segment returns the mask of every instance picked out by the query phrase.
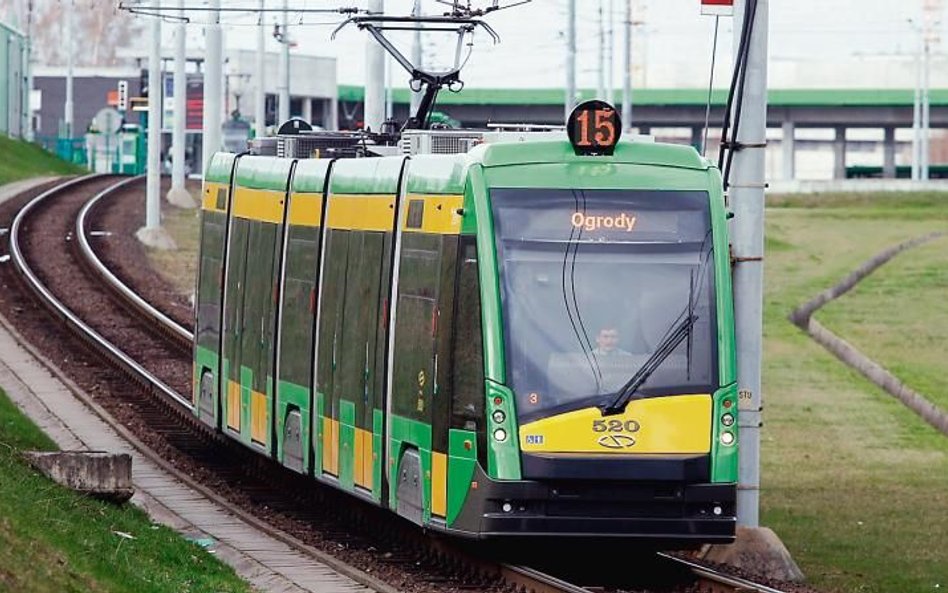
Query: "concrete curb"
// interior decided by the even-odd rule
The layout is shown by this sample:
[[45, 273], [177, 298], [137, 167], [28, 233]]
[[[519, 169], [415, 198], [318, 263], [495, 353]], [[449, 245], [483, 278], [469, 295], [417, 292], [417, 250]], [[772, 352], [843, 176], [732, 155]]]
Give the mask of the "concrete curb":
[[948, 413], [931, 402], [921, 394], [911, 389], [886, 369], [811, 317], [817, 310], [846, 293], [867, 276], [902, 252], [948, 235], [948, 231], [937, 231], [901, 243], [885, 250], [865, 262], [842, 280], [795, 309], [789, 314], [788, 319], [845, 364], [858, 371], [869, 380], [897, 399], [942, 433], [948, 436]]

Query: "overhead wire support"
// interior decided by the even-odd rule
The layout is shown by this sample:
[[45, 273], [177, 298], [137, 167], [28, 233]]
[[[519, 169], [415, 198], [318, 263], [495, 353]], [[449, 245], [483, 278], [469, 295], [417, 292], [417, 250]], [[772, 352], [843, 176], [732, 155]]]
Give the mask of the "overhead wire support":
[[[461, 59], [465, 38], [479, 28], [483, 29], [497, 44], [501, 38], [491, 26], [476, 18], [444, 16], [403, 17], [374, 14], [349, 17], [332, 32], [331, 39], [335, 38], [339, 31], [351, 24], [370, 33], [377, 42], [411, 75], [410, 87], [415, 93], [424, 89], [424, 94], [415, 113], [410, 116], [403, 129], [423, 129], [427, 128], [433, 105], [441, 89], [447, 86], [451, 92], [460, 92], [465, 84], [460, 79], [460, 71], [466, 61]], [[385, 31], [414, 31], [423, 26], [426, 32], [445, 32], [457, 34], [458, 38], [453, 68], [438, 72], [423, 70], [413, 63], [399, 50], [391, 42], [385, 35]]]

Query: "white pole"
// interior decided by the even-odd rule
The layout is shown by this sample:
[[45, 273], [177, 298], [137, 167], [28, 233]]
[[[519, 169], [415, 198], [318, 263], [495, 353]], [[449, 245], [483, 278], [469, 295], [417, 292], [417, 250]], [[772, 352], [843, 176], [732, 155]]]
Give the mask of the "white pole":
[[[756, 2], [757, 7], [750, 41], [744, 92], [743, 112], [735, 140], [745, 146], [733, 158], [729, 197], [734, 213], [731, 238], [736, 263], [733, 268], [738, 375], [740, 434], [739, 482], [737, 500], [738, 525], [756, 528], [759, 524], [760, 433], [762, 401], [761, 385], [762, 310], [763, 306], [764, 202], [767, 89], [768, 0], [737, 0], [735, 8], [734, 23], [742, 23], [744, 11]], [[737, 25], [734, 32], [736, 48], [741, 32]]]
[[598, 65], [597, 72], [598, 76], [597, 83], [597, 98], [602, 99], [605, 97], [606, 88], [605, 87], [605, 41], [604, 18], [604, 9], [603, 4], [604, 0], [599, 0], [598, 25]]
[[626, 129], [632, 128], [632, 89], [631, 80], [632, 58], [632, 0], [626, 0], [624, 27], [623, 75], [623, 86], [622, 119], [624, 125]]
[[266, 136], [265, 93], [265, 61], [266, 51], [264, 15], [265, 4], [265, 0], [259, 0], [259, 10], [260, 8], [257, 44], [255, 86], [255, 121], [256, 137], [260, 138]]
[[916, 50], [915, 63], [916, 76], [914, 94], [913, 112], [912, 163], [911, 179], [916, 181], [920, 179], [921, 130], [921, 103], [922, 67], [921, 63], [922, 41], [922, 30], [918, 28], [919, 34], [919, 39]]
[[185, 176], [185, 137], [186, 115], [186, 27], [184, 19], [184, 0], [178, 0], [179, 15], [181, 19], [175, 27], [175, 47], [173, 85], [173, 94], [174, 109], [172, 137], [172, 181], [168, 200], [174, 202], [174, 193], [184, 192]]
[[930, 152], [930, 82], [931, 52], [930, 43], [928, 39], [925, 40], [923, 58], [923, 78], [921, 108], [921, 160], [920, 178], [923, 180], [929, 180]]
[[277, 124], [278, 126], [290, 119], [289, 57], [288, 4], [288, 0], [283, 0], [282, 23], [282, 42], [279, 75], [279, 102], [278, 111], [279, 115]]
[[576, 86], [576, 0], [568, 0], [567, 44], [566, 69], [566, 75], [567, 79], [566, 84], [565, 108], [564, 123], [575, 105], [577, 91]]
[[202, 173], [206, 170], [212, 156], [216, 152], [221, 149], [221, 111], [222, 79], [223, 74], [222, 65], [222, 42], [220, 22], [220, 0], [210, 0], [210, 8], [206, 30], [206, 39], [204, 83], [203, 136], [202, 159]]
[[[153, 17], [151, 23], [151, 32], [148, 68], [148, 120], [147, 143], [146, 217], [145, 231], [156, 231], [160, 226], [160, 166], [162, 94], [160, 53], [161, 39], [161, 17]], [[155, 5], [159, 6], [160, 0], [155, 0]]]
[[[417, 69], [421, 69], [423, 65], [422, 34], [420, 28], [414, 32], [412, 48], [412, 62]], [[422, 97], [421, 92], [411, 92], [410, 111], [409, 118], [415, 115], [420, 104]], [[422, 14], [421, 0], [414, 0], [412, 15], [419, 18]]]
[[611, 105], [615, 100], [614, 77], [614, 57], [615, 53], [614, 44], [615, 37], [614, 0], [608, 0], [608, 8], [607, 21], [608, 25], [607, 36], [607, 40], [606, 81], [606, 90], [607, 100]]
[[67, 16], [67, 38], [66, 42], [67, 64], [67, 70], [65, 100], [64, 111], [65, 136], [69, 138], [73, 137], [74, 108], [73, 97], [73, 78], [74, 56], [74, 20], [75, 4], [74, 0], [70, 0]]
[[[384, 85], [385, 55], [384, 49], [373, 39], [369, 38], [366, 42], [366, 73], [364, 107], [364, 128], [379, 132], [384, 119], [385, 87]], [[370, 13], [380, 14], [384, 12], [384, 5], [383, 0], [369, 0], [366, 7]]]
[[27, 4], [25, 18], [25, 31], [26, 35], [25, 44], [26, 44], [24, 61], [25, 65], [26, 87], [23, 111], [24, 122], [22, 130], [25, 139], [29, 141], [33, 141], [34, 135], [32, 124], [32, 117], [31, 100], [34, 83], [32, 67], [32, 52], [33, 48], [32, 37], [33, 5], [32, 0], [26, 0]]

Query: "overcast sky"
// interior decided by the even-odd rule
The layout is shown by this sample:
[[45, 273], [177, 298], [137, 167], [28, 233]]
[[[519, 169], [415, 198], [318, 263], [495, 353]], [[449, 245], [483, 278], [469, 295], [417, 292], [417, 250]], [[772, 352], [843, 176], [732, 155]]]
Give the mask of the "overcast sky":
[[[772, 70], [779, 74], [781, 63], [793, 63], [793, 86], [806, 86], [807, 68], [817, 71], [821, 64], [862, 63], [883, 60], [909, 60], [919, 42], [909, 18], [920, 22], [923, 0], [770, 0], [770, 51]], [[479, 32], [463, 77], [470, 87], [562, 87], [564, 83], [566, 0], [534, 0], [528, 4], [491, 14], [486, 20], [497, 30], [503, 41], [494, 47], [487, 36]], [[699, 0], [632, 0], [635, 20], [633, 69], [638, 86], [684, 86], [706, 86], [715, 18], [700, 15]], [[338, 57], [340, 84], [362, 84], [364, 76], [364, 49], [369, 35], [353, 27], [343, 30], [334, 42], [329, 37], [340, 16], [296, 12], [291, 14], [291, 35], [298, 45], [293, 52]], [[578, 74], [580, 87], [597, 86], [597, 61], [600, 0], [578, 0]], [[256, 15], [228, 14], [224, 17], [227, 47], [256, 48]], [[601, 0], [607, 10], [612, 3], [615, 15], [614, 79], [616, 88], [621, 88], [622, 23], [626, 0]], [[721, 18], [717, 55], [721, 73], [730, 67], [732, 18]], [[453, 55], [453, 41], [442, 35], [426, 34], [424, 44], [428, 57]], [[289, 0], [291, 8], [319, 8], [366, 5], [364, 0]], [[385, 0], [386, 14], [410, 13], [412, 0]], [[276, 14], [266, 15], [268, 46], [273, 51], [278, 47], [270, 35]], [[258, 0], [223, 0], [223, 6], [254, 7]], [[422, 0], [426, 13], [438, 12], [443, 7], [434, 0]], [[393, 83], [402, 87], [407, 76], [399, 68], [393, 71]], [[201, 38], [200, 26], [191, 26], [192, 38]], [[267, 7], [281, 7], [281, 0], [267, 0]], [[934, 50], [936, 57], [946, 52], [940, 43]], [[816, 77], [813, 86], [825, 86]], [[487, 0], [474, 0], [474, 4], [487, 4]]]

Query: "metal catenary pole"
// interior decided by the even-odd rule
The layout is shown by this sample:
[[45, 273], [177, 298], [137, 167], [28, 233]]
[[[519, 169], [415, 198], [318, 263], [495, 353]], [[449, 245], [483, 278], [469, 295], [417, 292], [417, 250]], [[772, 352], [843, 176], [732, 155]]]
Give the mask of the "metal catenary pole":
[[632, 0], [625, 0], [624, 36], [623, 39], [624, 44], [623, 53], [623, 71], [622, 120], [626, 129], [632, 128], [632, 86], [631, 81], [632, 59]]
[[[379, 131], [384, 120], [385, 98], [385, 51], [374, 39], [366, 38], [366, 63], [364, 109], [364, 128]], [[384, 12], [383, 0], [369, 0], [367, 7], [370, 13], [380, 14]]]
[[[423, 67], [422, 35], [420, 29], [414, 30], [412, 46], [412, 63], [419, 69]], [[421, 91], [417, 92], [411, 92], [410, 103], [410, 112], [412, 115], [416, 113], [422, 98]], [[412, 16], [419, 17], [422, 15], [422, 4], [421, 0], [414, 0], [412, 12]]]
[[572, 110], [575, 105], [576, 97], [576, 0], [568, 0], [567, 35], [566, 76], [565, 111], [564, 120], [565, 122]]
[[929, 180], [930, 152], [930, 91], [931, 47], [929, 39], [927, 37], [924, 42], [923, 63], [923, 78], [921, 104], [921, 151], [920, 178], [923, 180]]
[[202, 172], [206, 170], [212, 156], [221, 146], [221, 108], [222, 86], [222, 41], [220, 21], [220, 0], [211, 0], [206, 29], [206, 50], [204, 78], [203, 141], [202, 154]]
[[606, 90], [605, 87], [605, 43], [604, 8], [603, 4], [604, 0], [599, 0], [598, 25], [598, 43], [597, 76], [597, 98], [604, 99]]
[[184, 191], [185, 177], [185, 138], [186, 116], [186, 27], [184, 17], [184, 0], [178, 0], [179, 15], [181, 19], [175, 27], [175, 54], [174, 59], [173, 94], [174, 109], [172, 139], [172, 177], [171, 192]]
[[[161, 62], [160, 58], [161, 36], [161, 17], [153, 17], [151, 23], [148, 69], [148, 119], [147, 142], [146, 212], [146, 229], [152, 230], [160, 228], [160, 165], [162, 88], [161, 79]], [[156, 6], [160, 3], [156, 1]]]
[[64, 132], [65, 137], [72, 138], [73, 134], [74, 111], [73, 94], [73, 79], [74, 57], [75, 50], [74, 43], [74, 19], [75, 7], [74, 0], [70, 0], [69, 6], [67, 8], [67, 39], [66, 43], [67, 63], [67, 70], [64, 113], [64, 123], [65, 127]]
[[[737, 0], [735, 6], [734, 23], [742, 23], [744, 11], [755, 1], [757, 5], [749, 47], [740, 129], [736, 131], [736, 141], [745, 147], [734, 156], [731, 182], [729, 188], [729, 204], [735, 215], [731, 230], [735, 262], [733, 270], [737, 348], [740, 421], [740, 452], [737, 509], [739, 526], [757, 527], [759, 523], [759, 465], [761, 412], [762, 408], [761, 377], [763, 282], [765, 159], [767, 93], [768, 0]], [[738, 44], [740, 27], [735, 26], [735, 48]]]
[[290, 76], [289, 54], [290, 44], [288, 28], [289, 24], [288, 5], [288, 0], [283, 0], [281, 51], [279, 73], [279, 104], [278, 109], [279, 115], [277, 124], [280, 125], [290, 118], [290, 86], [289, 82]]
[[915, 83], [913, 108], [912, 143], [912, 160], [911, 179], [915, 181], [920, 180], [921, 130], [922, 64], [921, 56], [922, 50], [922, 40], [923, 32], [921, 28], [917, 28], [919, 38], [916, 49], [915, 62], [915, 68], [916, 72]]
[[265, 79], [266, 35], [264, 19], [265, 0], [259, 0], [259, 21], [257, 43], [256, 63], [255, 86], [255, 125], [256, 137], [262, 137], [266, 135], [265, 94]]

